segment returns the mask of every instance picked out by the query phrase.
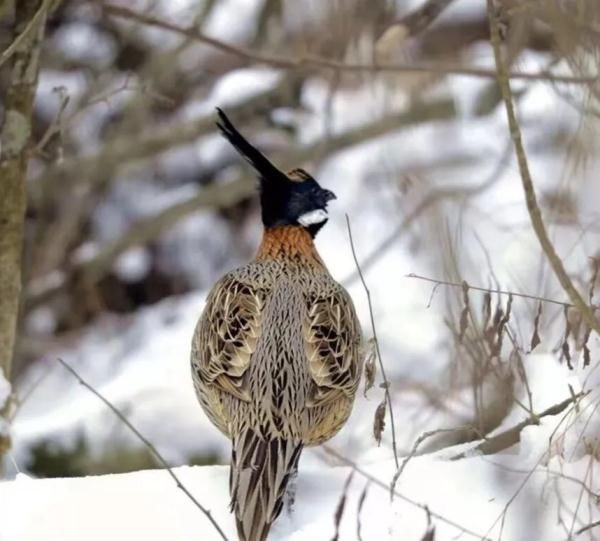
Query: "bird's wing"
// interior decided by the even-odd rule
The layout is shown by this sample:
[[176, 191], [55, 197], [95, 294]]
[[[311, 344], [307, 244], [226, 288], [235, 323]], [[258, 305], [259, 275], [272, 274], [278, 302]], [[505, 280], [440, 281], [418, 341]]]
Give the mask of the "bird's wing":
[[261, 316], [265, 298], [264, 291], [253, 288], [239, 280], [234, 274], [228, 274], [215, 285], [208, 298], [207, 303], [195, 333], [192, 348], [192, 353], [200, 379], [206, 384], [216, 385], [222, 390], [244, 401], [249, 401], [250, 397], [243, 377], [248, 367], [261, 331]]
[[316, 385], [307, 405], [312, 406], [319, 406], [346, 395], [350, 398], [354, 395], [361, 373], [361, 358], [360, 354], [361, 334], [360, 327], [351, 298], [344, 289], [340, 288], [325, 295], [319, 295], [309, 298], [308, 315], [304, 330], [305, 347], [311, 376]]

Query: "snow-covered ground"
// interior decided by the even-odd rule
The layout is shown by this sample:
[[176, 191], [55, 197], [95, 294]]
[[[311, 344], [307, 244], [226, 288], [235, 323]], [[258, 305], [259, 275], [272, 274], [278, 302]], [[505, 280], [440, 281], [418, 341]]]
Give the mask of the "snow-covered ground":
[[[561, 422], [557, 417], [524, 431], [524, 444], [506, 453], [487, 457], [471, 457], [456, 461], [445, 459], [460, 450], [452, 447], [439, 455], [415, 457], [408, 464], [397, 484], [395, 497], [391, 500], [387, 486], [394, 471], [393, 462], [364, 463], [358, 473], [349, 467], [300, 468], [296, 486], [296, 500], [291, 509], [285, 508], [272, 531], [272, 541], [330, 540], [334, 538], [336, 517], [342, 495], [346, 496], [339, 526], [339, 539], [421, 541], [429, 523], [435, 528], [437, 540], [500, 538], [506, 541], [563, 540], [600, 517], [596, 499], [600, 484], [589, 456], [568, 463], [556, 456], [549, 458], [546, 438]], [[21, 473], [15, 481], [0, 483], [0, 502], [3, 520], [0, 524], [0, 540], [5, 541], [86, 541], [143, 539], [148, 541], [169, 539], [210, 541], [222, 539], [206, 518], [176, 485], [166, 471], [154, 470], [124, 474], [82, 478], [34, 480]], [[182, 467], [173, 470], [184, 485], [212, 515], [229, 539], [235, 539], [233, 520], [228, 511], [228, 472], [226, 466]], [[578, 479], [590, 480], [585, 488]], [[572, 519], [572, 511], [579, 511], [576, 519]], [[576, 502], [576, 509], [566, 502]]]

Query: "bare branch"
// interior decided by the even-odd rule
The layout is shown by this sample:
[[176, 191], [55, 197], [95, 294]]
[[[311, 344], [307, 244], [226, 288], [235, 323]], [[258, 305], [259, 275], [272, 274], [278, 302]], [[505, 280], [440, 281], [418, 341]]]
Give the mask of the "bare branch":
[[[462, 526], [456, 522], [438, 513], [431, 510], [427, 505], [417, 502], [410, 498], [395, 490], [393, 495], [409, 504], [429, 513], [433, 517], [442, 522], [458, 530], [463, 534], [468, 535], [481, 541], [493, 541], [488, 537]], [[387, 491], [389, 488], [388, 484], [380, 480], [372, 475], [350, 459], [344, 456], [329, 446], [324, 444], [323, 448], [326, 452], [342, 463], [348, 466], [375, 485]]]
[[573, 395], [559, 403], [547, 408], [539, 414], [534, 413], [519, 423], [510, 428], [484, 440], [476, 446], [466, 451], [453, 456], [450, 460], [457, 460], [479, 454], [488, 455], [500, 452], [519, 442], [521, 431], [528, 426], [539, 424], [540, 419], [544, 417], [557, 415], [563, 412], [570, 404], [575, 404], [590, 392], [583, 392]]
[[391, 384], [386, 375], [385, 368], [382, 359], [379, 342], [377, 336], [376, 328], [371, 298], [370, 291], [366, 283], [359, 264], [354, 245], [353, 240], [349, 216], [346, 214], [347, 229], [352, 253], [354, 261], [367, 297], [371, 324], [372, 333], [380, 369], [383, 380], [383, 386], [390, 417], [391, 432], [392, 438], [392, 444], [395, 463], [397, 469], [400, 467], [397, 448], [395, 424], [390, 389]]
[[356, 532], [358, 541], [363, 541], [362, 536], [362, 529], [361, 516], [364, 504], [370, 484], [370, 481], [367, 481], [359, 497], [357, 506], [356, 523]]
[[[525, 298], [558, 305], [564, 307], [571, 308], [569, 307], [576, 308], [573, 304], [552, 299], [528, 294], [515, 292], [504, 290], [474, 286], [469, 284], [469, 289], [494, 294]], [[433, 283], [437, 285], [441, 285], [459, 288], [463, 288], [463, 283], [440, 280], [422, 276], [414, 273], [409, 273], [404, 277], [417, 279]]]
[[332, 541], [339, 541], [340, 533], [340, 526], [341, 522], [344, 512], [347, 500], [347, 496], [350, 484], [354, 475], [354, 471], [351, 471], [345, 482], [334, 516], [335, 533], [331, 540]]
[[395, 473], [390, 486], [390, 494], [392, 497], [398, 480], [409, 462], [417, 453], [417, 451], [422, 442], [431, 437], [440, 434], [468, 430], [475, 430], [475, 427], [471, 426], [461, 426], [459, 427], [439, 429], [423, 432], [416, 440], [409, 454], [405, 456], [400, 467]]
[[62, 359], [58, 358], [58, 362], [77, 379], [79, 383], [87, 389], [105, 404], [149, 450], [156, 459], [165, 469], [173, 479], [178, 487], [208, 519], [224, 541], [228, 541], [226, 535], [212, 516], [211, 512], [203, 506], [198, 501], [181, 482], [166, 461], [153, 444], [136, 429], [131, 423], [111, 402], [84, 380], [81, 377], [71, 366]]
[[572, 303], [581, 314], [586, 324], [600, 335], [600, 323], [596, 318], [594, 312], [587, 304], [570, 279], [547, 233], [537, 201], [532, 178], [529, 169], [528, 162], [522, 140], [521, 130], [515, 112], [509, 78], [505, 64], [502, 58], [500, 30], [494, 8], [494, 0], [487, 0], [487, 6], [490, 29], [499, 86], [505, 106], [511, 137], [514, 145], [528, 211], [532, 226], [537, 236], [541, 246], [558, 280], [570, 299]]
[[[495, 70], [448, 65], [406, 64], [351, 64], [329, 59], [319, 56], [309, 55], [293, 58], [265, 53], [246, 48], [238, 47], [208, 36], [202, 33], [195, 28], [184, 28], [147, 14], [110, 4], [104, 4], [104, 9], [106, 13], [119, 17], [136, 21], [151, 26], [157, 27], [183, 35], [244, 59], [266, 64], [276, 68], [287, 69], [323, 69], [350, 72], [431, 72], [452, 75], [459, 75], [483, 78], [496, 78]], [[587, 84], [597, 81], [600, 76], [588, 77], [560, 76], [545, 72], [534, 73], [526, 72], [511, 73], [511, 78], [529, 80], [548, 80], [558, 83], [566, 83]]]
[[600, 526], [600, 520], [598, 520], [580, 528], [575, 532], [575, 535], [579, 535], [588, 531], [596, 527]]
[[36, 41], [35, 33], [37, 29], [45, 24], [45, 19], [53, 4], [53, 0], [44, 0], [39, 7], [33, 16], [22, 31], [2, 53], [0, 53], [0, 67], [6, 62], [21, 48], [27, 48], [26, 40], [30, 39]]

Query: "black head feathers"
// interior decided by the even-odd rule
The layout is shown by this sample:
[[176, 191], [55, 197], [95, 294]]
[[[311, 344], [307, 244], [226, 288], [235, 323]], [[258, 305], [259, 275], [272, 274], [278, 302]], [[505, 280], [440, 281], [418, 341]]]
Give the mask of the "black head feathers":
[[235, 127], [221, 109], [217, 108], [219, 119], [217, 125], [224, 136], [234, 147], [252, 166], [258, 174], [260, 181], [260, 197], [263, 223], [266, 228], [282, 225], [296, 225], [304, 227], [314, 236], [327, 221], [327, 203], [336, 197], [331, 191], [323, 189], [312, 176], [302, 169], [295, 169], [286, 174], [275, 167], [260, 151], [247, 141]]

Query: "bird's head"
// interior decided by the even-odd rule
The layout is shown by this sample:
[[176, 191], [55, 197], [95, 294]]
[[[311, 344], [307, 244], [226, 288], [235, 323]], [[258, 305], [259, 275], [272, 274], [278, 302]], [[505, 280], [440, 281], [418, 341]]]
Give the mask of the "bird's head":
[[314, 178], [302, 169], [294, 169], [286, 174], [278, 169], [259, 151], [245, 139], [233, 125], [221, 109], [217, 109], [220, 121], [217, 125], [225, 137], [248, 162], [252, 165], [259, 175], [260, 185], [260, 197], [263, 223], [266, 228], [284, 225], [292, 225], [305, 228], [314, 237], [328, 220], [327, 207], [329, 201], [336, 198], [335, 194], [329, 190], [323, 189]]

